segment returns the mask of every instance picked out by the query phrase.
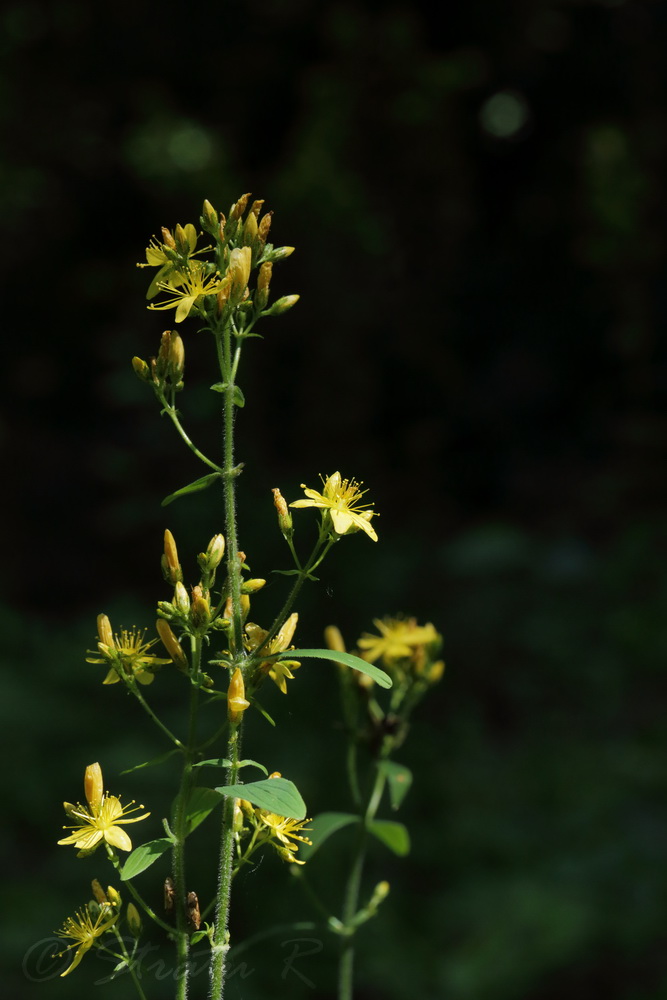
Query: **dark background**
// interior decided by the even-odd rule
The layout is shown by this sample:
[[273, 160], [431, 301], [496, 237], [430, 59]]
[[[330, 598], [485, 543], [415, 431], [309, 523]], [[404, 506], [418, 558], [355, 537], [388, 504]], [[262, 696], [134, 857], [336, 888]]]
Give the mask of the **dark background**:
[[[367, 888], [387, 877], [393, 890], [378, 919], [360, 935], [359, 998], [445, 997], [449, 1000], [554, 1000], [561, 997], [643, 1000], [665, 996], [667, 931], [665, 699], [665, 302], [666, 10], [659, 1], [469, 3], [440, 5], [300, 0], [188, 5], [22, 2], [5, 5], [2, 15], [0, 205], [3, 232], [2, 635], [3, 948], [11, 997], [61, 997], [88, 993], [100, 970], [90, 957], [70, 979], [44, 982], [24, 955], [87, 898], [89, 878], [109, 879], [102, 864], [57, 847], [64, 799], [80, 798], [83, 767], [100, 759], [109, 789], [147, 801], [156, 837], [171, 778], [167, 768], [120, 779], [120, 770], [165, 748], [119, 689], [100, 688], [100, 669], [83, 662], [101, 609], [118, 625], [151, 625], [156, 600], [168, 596], [158, 569], [162, 531], [173, 529], [186, 564], [223, 525], [213, 493], [160, 509], [161, 497], [201, 474], [130, 369], [130, 357], [155, 353], [160, 333], [173, 319], [144, 311], [146, 272], [134, 268], [158, 227], [197, 220], [203, 196], [223, 210], [246, 190], [275, 210], [272, 238], [298, 250], [274, 271], [275, 293], [303, 296], [292, 313], [264, 323], [265, 340], [248, 342], [241, 379], [248, 405], [238, 418], [242, 544], [257, 576], [286, 563], [269, 490], [278, 485], [289, 500], [333, 469], [364, 479], [380, 512], [378, 546], [358, 535], [337, 548], [300, 606], [299, 643], [318, 645], [323, 625], [335, 621], [351, 641], [380, 614], [405, 612], [433, 622], [445, 634], [446, 678], [420, 710], [400, 757], [417, 775], [401, 816], [412, 831], [413, 853], [400, 862], [379, 846], [370, 857]], [[269, 702], [280, 727], [254, 726], [247, 752], [298, 781], [312, 812], [346, 808], [333, 674], [309, 664], [284, 699]], [[281, 938], [247, 956], [254, 975], [231, 980], [229, 996], [329, 997], [334, 939], [324, 937], [324, 951], [300, 965], [311, 986], [285, 970]], [[237, 940], [274, 921], [314, 916], [284, 867], [270, 858], [237, 894]], [[187, 381], [182, 406], [194, 438], [214, 454], [219, 435], [209, 342], [186, 325]], [[337, 908], [345, 835], [313, 864], [313, 877]], [[253, 615], [266, 623], [281, 601], [279, 582], [253, 604]], [[166, 680], [157, 698], [179, 697]]]

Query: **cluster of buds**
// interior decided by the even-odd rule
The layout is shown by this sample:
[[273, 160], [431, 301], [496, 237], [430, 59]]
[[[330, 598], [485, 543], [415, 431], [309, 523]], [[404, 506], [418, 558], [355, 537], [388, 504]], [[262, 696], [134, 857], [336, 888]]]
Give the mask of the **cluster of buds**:
[[161, 337], [160, 346], [157, 357], [151, 357], [147, 362], [136, 356], [132, 359], [132, 365], [136, 375], [143, 381], [151, 383], [155, 389], [164, 394], [168, 390], [176, 392], [182, 390], [184, 386], [183, 378], [184, 374], [184, 346], [182, 338], [176, 331], [164, 331]]

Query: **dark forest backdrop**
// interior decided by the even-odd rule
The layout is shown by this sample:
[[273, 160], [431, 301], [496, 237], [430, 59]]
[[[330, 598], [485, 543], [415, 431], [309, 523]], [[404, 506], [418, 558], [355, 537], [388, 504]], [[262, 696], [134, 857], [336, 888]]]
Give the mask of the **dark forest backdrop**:
[[[561, 997], [648, 1000], [667, 993], [667, 820], [665, 486], [665, 220], [667, 11], [652, 0], [470, 2], [445, 4], [287, 0], [163, 5], [16, 0], [0, 14], [0, 216], [3, 233], [2, 597], [3, 873], [2, 936], [8, 996], [44, 1000], [89, 992], [97, 970], [87, 959], [71, 980], [43, 982], [22, 956], [82, 902], [94, 871], [57, 846], [64, 799], [78, 795], [84, 765], [100, 759], [108, 776], [163, 749], [116, 689], [101, 689], [99, 671], [83, 662], [101, 609], [119, 623], [149, 625], [164, 589], [159, 570], [160, 539], [166, 526], [193, 556], [221, 526], [221, 512], [193, 497], [161, 510], [160, 498], [200, 474], [131, 371], [130, 357], [151, 355], [169, 319], [144, 311], [145, 273], [134, 268], [158, 227], [196, 220], [204, 196], [223, 210], [245, 190], [268, 200], [276, 241], [298, 249], [274, 274], [277, 292], [302, 294], [299, 305], [248, 346], [242, 383], [248, 404], [238, 420], [243, 543], [259, 576], [283, 559], [269, 488], [296, 500], [299, 483], [336, 470], [365, 479], [381, 513], [377, 548], [360, 537], [341, 547], [326, 566], [323, 588], [302, 600], [301, 644], [316, 645], [329, 621], [354, 638], [378, 615], [403, 611], [431, 621], [445, 634], [446, 678], [419, 714], [401, 757], [419, 776], [405, 808], [414, 848], [404, 863], [377, 849], [368, 879], [389, 878], [393, 894], [362, 939], [359, 999], [554, 1000]], [[275, 711], [282, 728], [276, 766], [298, 782], [312, 811], [346, 807], [336, 771], [341, 736], [331, 723], [334, 677], [308, 666]], [[329, 958], [323, 952], [301, 967], [313, 986], [283, 974], [279, 944], [253, 957], [256, 974], [230, 986], [230, 996], [328, 997]], [[266, 864], [239, 904], [237, 935], [252, 933], [261, 921], [312, 916], [283, 867]], [[197, 438], [215, 450], [218, 425], [202, 349], [188, 341], [186, 410]], [[164, 796], [169, 776], [127, 779], [126, 797]], [[257, 726], [258, 741], [268, 762], [270, 733]]]

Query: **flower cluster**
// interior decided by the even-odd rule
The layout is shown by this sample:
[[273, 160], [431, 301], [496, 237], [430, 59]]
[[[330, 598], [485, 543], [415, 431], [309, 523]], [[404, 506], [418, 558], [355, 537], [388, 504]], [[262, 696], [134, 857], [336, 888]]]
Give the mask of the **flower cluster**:
[[[238, 867], [248, 862], [252, 854], [260, 847], [266, 844], [273, 846], [283, 861], [304, 866], [304, 861], [297, 858], [296, 854], [301, 843], [311, 846], [312, 842], [303, 832], [309, 832], [306, 824], [311, 823], [310, 819], [298, 820], [277, 814], [269, 810], [256, 807], [244, 799], [236, 799], [235, 803], [234, 822], [239, 860]], [[250, 835], [250, 839], [246, 846], [242, 846], [242, 838]], [[280, 772], [273, 772], [269, 778], [281, 778]]]

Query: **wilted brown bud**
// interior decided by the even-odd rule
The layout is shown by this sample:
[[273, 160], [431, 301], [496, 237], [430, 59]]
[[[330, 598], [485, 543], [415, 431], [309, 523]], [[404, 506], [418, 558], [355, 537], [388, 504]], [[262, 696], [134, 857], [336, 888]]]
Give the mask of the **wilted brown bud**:
[[175, 895], [173, 879], [169, 876], [165, 879], [164, 886], [164, 908], [166, 913], [172, 912], [174, 908], [174, 903]]
[[199, 930], [201, 920], [199, 904], [197, 894], [194, 892], [189, 892], [186, 899], [187, 919], [189, 927], [192, 931]]
[[175, 250], [176, 248], [176, 242], [172, 234], [169, 229], [165, 227], [161, 227], [161, 231], [163, 240], [163, 244], [170, 249]]
[[237, 221], [241, 218], [245, 211], [250, 197], [250, 193], [246, 193], [240, 197], [236, 203], [230, 208], [230, 220]]

